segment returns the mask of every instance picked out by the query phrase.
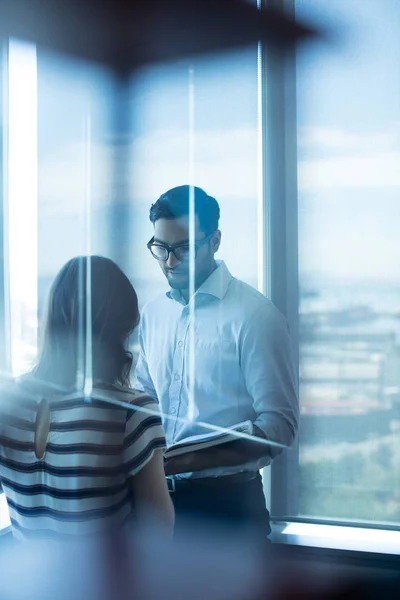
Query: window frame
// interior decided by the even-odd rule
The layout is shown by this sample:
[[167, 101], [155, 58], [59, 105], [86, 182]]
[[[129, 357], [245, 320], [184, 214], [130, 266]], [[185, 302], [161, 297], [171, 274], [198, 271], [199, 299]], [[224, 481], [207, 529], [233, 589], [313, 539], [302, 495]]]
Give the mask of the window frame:
[[0, 40], [0, 65], [1, 87], [2, 91], [0, 95], [0, 133], [1, 137], [0, 156], [0, 179], [2, 183], [0, 190], [0, 241], [1, 245], [0, 250], [0, 373], [9, 372], [11, 360], [10, 348], [9, 295], [8, 256], [8, 235], [7, 222], [8, 212], [7, 208], [8, 186], [8, 69], [8, 40]]
[[[9, 372], [11, 364], [10, 343], [9, 298], [7, 249], [8, 245], [7, 214], [8, 180], [8, 164], [7, 160], [8, 154], [8, 40], [0, 40], [0, 71], [1, 83], [0, 106], [0, 179], [2, 182], [0, 189], [0, 373]], [[0, 530], [0, 536], [9, 533], [11, 527], [7, 526]], [[4, 494], [0, 486], [0, 497]]]
[[[262, 191], [264, 246], [264, 292], [285, 316], [288, 322], [292, 339], [296, 372], [299, 371], [298, 304], [299, 299], [298, 284], [298, 248], [297, 147], [296, 108], [296, 52], [294, 48], [282, 52], [274, 46], [267, 46], [260, 44], [259, 59], [261, 85], [260, 92], [260, 104], [262, 172]], [[272, 519], [281, 520], [285, 515], [297, 515], [297, 497], [293, 494], [287, 494], [287, 481], [291, 481], [293, 488], [297, 489], [299, 454], [297, 439], [291, 449], [274, 459], [270, 470], [271, 485], [269, 504]], [[283, 11], [294, 17], [294, 0], [260, 0], [259, 9], [272, 8]]]

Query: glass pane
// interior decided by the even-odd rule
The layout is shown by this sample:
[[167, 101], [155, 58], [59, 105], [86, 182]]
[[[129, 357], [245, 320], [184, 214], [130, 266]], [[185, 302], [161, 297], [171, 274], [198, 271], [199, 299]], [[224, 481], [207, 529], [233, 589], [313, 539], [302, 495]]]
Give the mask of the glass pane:
[[110, 228], [106, 225], [109, 208], [113, 201], [111, 186], [112, 182], [114, 130], [113, 114], [114, 82], [111, 74], [99, 67], [45, 52], [38, 52], [38, 231], [39, 316], [41, 315], [43, 300], [49, 284], [63, 264], [72, 257], [84, 254], [110, 254]]
[[400, 312], [400, 245], [398, 231], [400, 215], [400, 135], [400, 83], [399, 60], [400, 4], [395, 0], [340, 0], [318, 3], [308, 0], [296, 0], [298, 14], [332, 30], [334, 41], [301, 55], [298, 68], [299, 247], [300, 287], [300, 397], [301, 403], [299, 512], [306, 517], [390, 523], [400, 523]]
[[[18, 268], [10, 258], [10, 277], [30, 282], [11, 295], [11, 306], [27, 303], [31, 319], [22, 321], [21, 331], [29, 346], [13, 355], [13, 376], [37, 366], [25, 379], [6, 381], [19, 400], [7, 404], [0, 416], [2, 439], [13, 439], [20, 400], [30, 399], [28, 422], [14, 446], [29, 448], [31, 461], [41, 460], [40, 474], [74, 474], [56, 509], [48, 499], [61, 496], [55, 479], [31, 505], [28, 515], [15, 478], [3, 485], [13, 526], [29, 529], [29, 517], [41, 510], [49, 530], [71, 533], [95, 529], [101, 519], [79, 517], [81, 503], [114, 519], [134, 517], [131, 480], [157, 449], [163, 449], [164, 467], [171, 488], [187, 478], [206, 479], [205, 485], [221, 484], [226, 494], [211, 494], [216, 505], [209, 509], [210, 494], [203, 493], [205, 504], [197, 513], [197, 498], [192, 499], [193, 518], [222, 520], [265, 538], [270, 528], [260, 472], [284, 448], [293, 442], [297, 426], [297, 401], [290, 338], [285, 317], [257, 290], [259, 275], [265, 271], [260, 220], [259, 48], [256, 44], [242, 51], [145, 69], [130, 75], [110, 72], [30, 47], [29, 80], [18, 73], [19, 80], [32, 82], [31, 88], [18, 92], [21, 104], [31, 101], [29, 155], [13, 181], [21, 186], [26, 169], [29, 209], [13, 204], [12, 257], [19, 256]], [[172, 188], [184, 190], [174, 206], [164, 200], [153, 208], [151, 223], [148, 211], [161, 195]], [[17, 236], [29, 239], [26, 262], [17, 253]], [[237, 502], [231, 503], [229, 484], [241, 486]], [[137, 361], [135, 389], [130, 388], [132, 360]], [[89, 258], [93, 253], [115, 258], [127, 277], [107, 258]], [[137, 298], [130, 281], [135, 285], [142, 311], [139, 337]], [[45, 311], [48, 287], [56, 275], [48, 307]], [[47, 462], [47, 455], [57, 455], [57, 467]], [[104, 476], [104, 485], [98, 488], [92, 478]], [[17, 140], [23, 156], [24, 131]], [[159, 485], [167, 492], [165, 477], [159, 476]], [[25, 432], [35, 433], [23, 447]], [[16, 463], [6, 447], [8, 465]], [[36, 445], [38, 428], [44, 434]], [[239, 444], [225, 448], [228, 440]]]
[[[257, 45], [248, 49], [194, 60], [142, 69], [132, 79], [130, 91], [132, 140], [130, 160], [131, 227], [132, 239], [129, 255], [131, 275], [142, 306], [168, 293], [170, 281], [166, 281], [162, 271], [164, 262], [156, 260], [157, 247], [150, 253], [146, 243], [157, 233], [157, 224], [150, 223], [149, 214], [150, 208], [164, 192], [179, 186], [192, 184], [201, 188], [218, 202], [220, 209], [221, 246], [214, 258], [223, 261], [233, 275], [257, 289], [259, 268], [258, 214], [259, 209], [258, 192], [258, 84]], [[195, 308], [191, 314], [187, 340], [183, 330], [184, 312], [179, 320], [167, 312], [176, 305], [175, 312], [183, 309], [178, 302], [170, 299], [165, 319], [174, 321], [173, 329], [159, 331], [160, 351], [151, 350], [150, 364], [165, 362], [165, 386], [172, 377], [171, 393], [160, 398], [166, 421], [168, 443], [178, 442], [180, 438], [206, 432], [199, 422], [206, 422], [212, 427], [233, 425], [239, 421], [235, 411], [224, 421], [224, 407], [207, 412], [201, 406], [204, 389], [203, 370], [207, 369], [210, 389], [221, 394], [224, 378], [224, 355], [229, 353], [228, 345], [234, 343], [232, 324], [225, 323], [222, 314], [215, 307], [213, 329], [201, 328], [202, 319]], [[194, 386], [190, 392], [192, 405], [185, 408], [188, 399], [184, 390], [181, 395], [173, 392], [173, 380], [180, 381], [177, 344], [181, 345], [185, 358], [179, 368], [184, 380], [192, 368], [199, 374], [193, 376]], [[186, 430], [183, 435], [170, 436], [169, 422], [178, 418], [189, 424], [178, 423], [175, 431]], [[139, 353], [139, 341], [136, 337], [131, 350], [136, 358]], [[150, 307], [151, 324], [160, 318]], [[189, 225], [185, 239], [194, 239]], [[220, 345], [219, 335], [225, 336], [224, 347]], [[237, 401], [232, 396], [225, 404]], [[238, 299], [238, 310], [244, 309]], [[142, 319], [147, 322], [147, 311]], [[198, 412], [195, 420], [192, 411]], [[187, 310], [192, 310], [190, 301]]]
[[225, 260], [236, 276], [257, 288], [258, 284], [258, 246], [257, 229], [258, 207], [258, 103], [257, 47], [248, 50], [199, 59], [190, 64], [186, 62], [149, 68], [141, 71], [133, 78], [130, 93], [133, 137], [131, 151], [131, 178], [129, 187], [133, 209], [132, 216], [132, 239], [131, 257], [136, 286], [143, 304], [165, 289], [165, 279], [145, 246], [154, 233], [149, 218], [149, 209], [162, 193], [175, 186], [192, 183], [202, 188], [219, 201], [221, 213], [220, 223], [223, 233], [223, 241], [218, 257]]
[[51, 282], [62, 265], [73, 256], [89, 253], [110, 254], [110, 241], [108, 217], [109, 205], [113, 200], [111, 193], [112, 123], [110, 94], [114, 92], [112, 79], [108, 73], [96, 67], [49, 53], [36, 50], [35, 46], [12, 40], [9, 55], [9, 183], [8, 222], [11, 329], [11, 368], [13, 375], [19, 375], [32, 368], [37, 356], [38, 336], [38, 324], [42, 319], [46, 296]]

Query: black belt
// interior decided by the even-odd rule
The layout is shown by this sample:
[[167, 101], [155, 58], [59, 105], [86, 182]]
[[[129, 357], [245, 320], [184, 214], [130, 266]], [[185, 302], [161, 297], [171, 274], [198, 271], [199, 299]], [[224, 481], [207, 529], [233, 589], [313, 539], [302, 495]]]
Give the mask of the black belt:
[[256, 478], [259, 473], [251, 471], [252, 472], [244, 472], [230, 475], [214, 477], [194, 478], [187, 478], [179, 479], [168, 477], [166, 478], [167, 482], [168, 490], [171, 493], [184, 489], [200, 487], [213, 487], [245, 483]]

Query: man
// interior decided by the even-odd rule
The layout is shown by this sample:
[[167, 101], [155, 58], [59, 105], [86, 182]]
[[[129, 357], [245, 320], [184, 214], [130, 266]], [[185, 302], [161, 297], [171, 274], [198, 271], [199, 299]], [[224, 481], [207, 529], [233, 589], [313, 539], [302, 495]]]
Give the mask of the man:
[[229, 427], [246, 420], [252, 420], [255, 440], [240, 439], [225, 445], [183, 455], [166, 461], [165, 468], [176, 513], [178, 527], [182, 516], [207, 518], [252, 528], [266, 536], [271, 532], [259, 470], [270, 463], [283, 446], [289, 446], [294, 440], [298, 424], [297, 384], [288, 329], [285, 318], [264, 295], [231, 275], [224, 262], [214, 260], [221, 243], [221, 233], [218, 228], [220, 212], [217, 201], [200, 188], [194, 187], [194, 296], [190, 297], [189, 185], [183, 185], [167, 191], [150, 207], [150, 219], [154, 226], [154, 235], [147, 246], [159, 264], [170, 286], [170, 290], [147, 305], [143, 310], [140, 332], [140, 353], [136, 372], [137, 384], [144, 391], [159, 400], [164, 417], [167, 445], [170, 446], [188, 436], [205, 433], [204, 422], [214, 426]]

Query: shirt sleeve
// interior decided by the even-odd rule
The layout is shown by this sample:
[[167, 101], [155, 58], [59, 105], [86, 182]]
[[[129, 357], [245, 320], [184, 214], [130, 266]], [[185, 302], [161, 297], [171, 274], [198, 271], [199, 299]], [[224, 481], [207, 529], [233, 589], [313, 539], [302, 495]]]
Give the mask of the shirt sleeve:
[[148, 395], [155, 400], [157, 400], [157, 395], [149, 372], [144, 345], [144, 337], [143, 332], [144, 322], [142, 319], [139, 329], [139, 344], [140, 346], [139, 355], [135, 370], [135, 376], [134, 387]]
[[[262, 430], [267, 439], [288, 446], [292, 444], [297, 433], [299, 417], [298, 386], [292, 346], [288, 325], [286, 319], [272, 304], [271, 306], [263, 306], [254, 313], [243, 334], [241, 349], [241, 364], [248, 391], [253, 400], [253, 405], [256, 416], [254, 424]], [[281, 452], [280, 447], [271, 447], [270, 454], [272, 458]]]
[[142, 400], [132, 405], [132, 410], [128, 412], [127, 417], [123, 447], [123, 461], [127, 477], [135, 475], [139, 471], [149, 462], [157, 450], [166, 448], [166, 443], [160, 414], [158, 404], [149, 397], [146, 397]]

